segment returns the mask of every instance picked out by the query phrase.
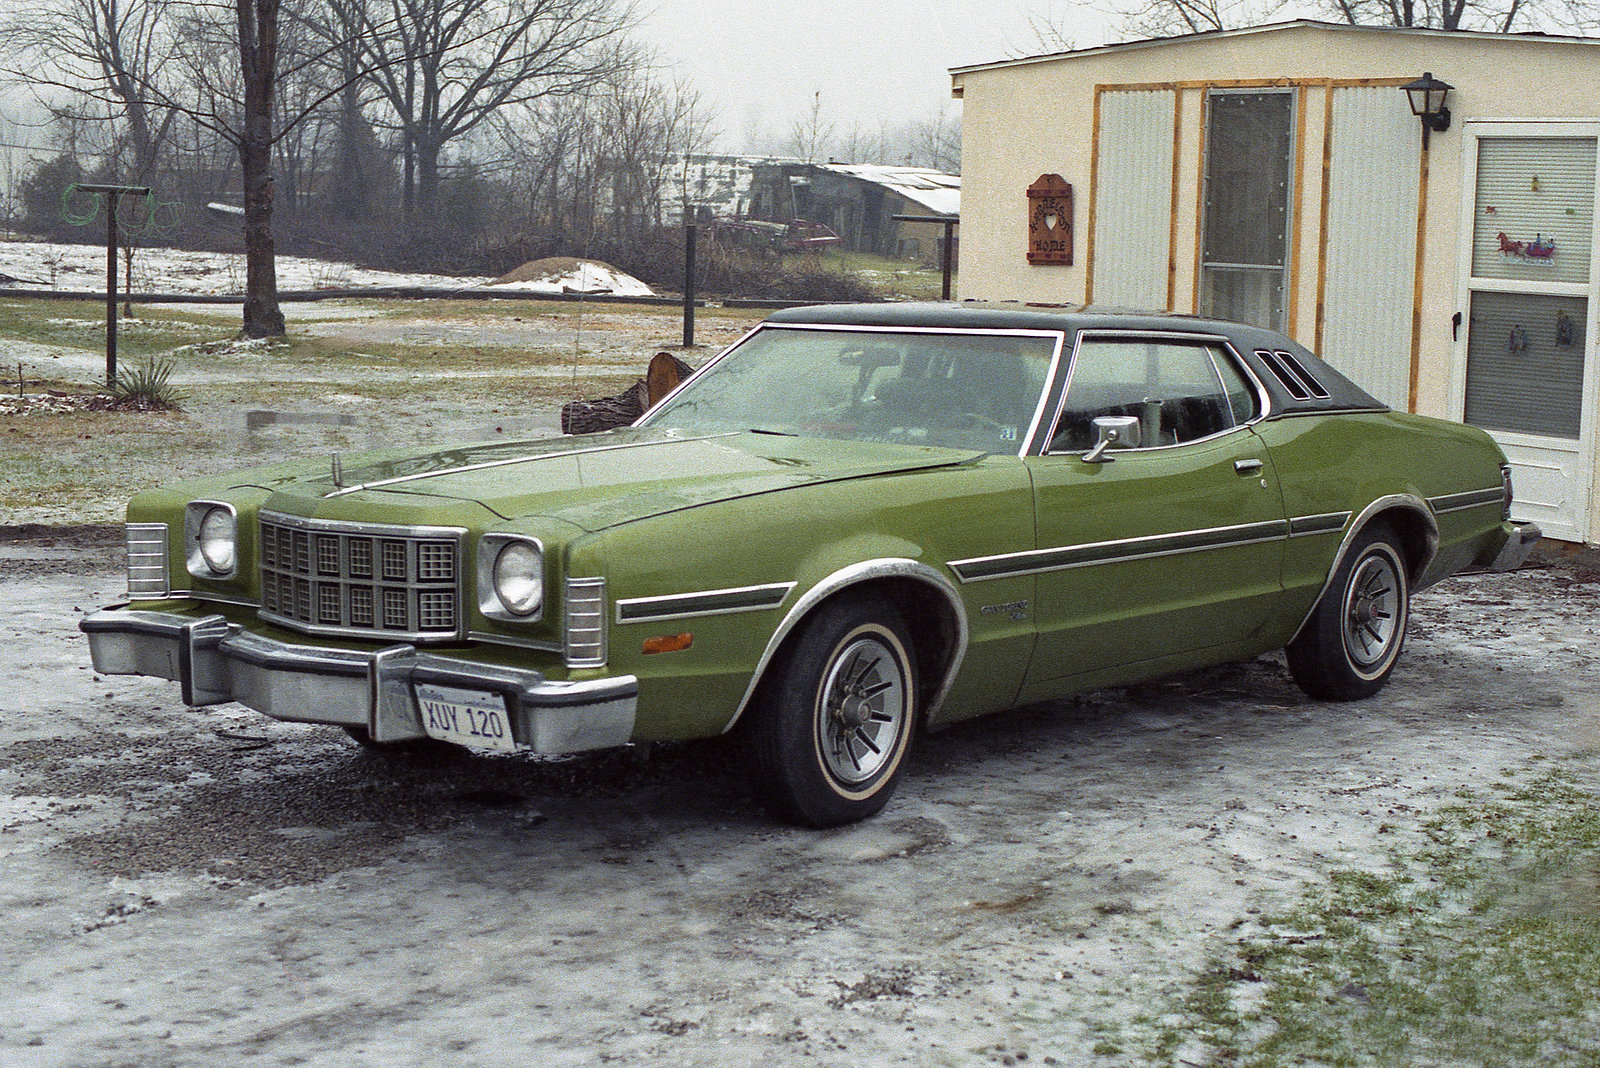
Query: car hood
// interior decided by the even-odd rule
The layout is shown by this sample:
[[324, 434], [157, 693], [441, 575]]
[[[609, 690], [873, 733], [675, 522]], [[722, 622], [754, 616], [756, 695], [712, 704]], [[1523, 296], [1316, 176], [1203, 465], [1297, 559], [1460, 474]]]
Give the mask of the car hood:
[[631, 429], [603, 434], [486, 444], [419, 454], [345, 459], [336, 485], [331, 465], [317, 476], [274, 485], [272, 505], [300, 514], [332, 515], [400, 504], [426, 509], [424, 498], [476, 502], [506, 520], [547, 515], [591, 532], [659, 514], [735, 498], [827, 482], [959, 464], [982, 457], [985, 453], [941, 448], [851, 442], [746, 432], [692, 436], [668, 431]]

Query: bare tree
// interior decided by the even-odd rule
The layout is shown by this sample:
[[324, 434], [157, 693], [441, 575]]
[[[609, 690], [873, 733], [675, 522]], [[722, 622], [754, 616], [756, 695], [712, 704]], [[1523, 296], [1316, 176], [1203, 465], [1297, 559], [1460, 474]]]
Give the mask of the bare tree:
[[[1600, 5], [1593, 0], [1314, 0], [1311, 10], [1350, 24], [1500, 32], [1536, 29], [1592, 29], [1600, 20]], [[1229, 29], [1263, 24], [1286, 15], [1287, 0], [1135, 0], [1134, 5], [1122, 7], [1124, 32], [1133, 37], [1155, 37]]]
[[[4, 75], [47, 95], [50, 89], [66, 91], [72, 99], [98, 104], [97, 118], [113, 123], [130, 156], [128, 178], [148, 180], [175, 115], [151, 101], [169, 80], [173, 46], [169, 0], [45, 0], [41, 3], [18, 4], [0, 23], [0, 51], [6, 56]], [[80, 107], [75, 110], [79, 118], [91, 117]]]
[[196, 4], [190, 9], [177, 36], [188, 76], [189, 96], [183, 100], [147, 85], [157, 105], [185, 115], [232, 146], [238, 157], [243, 195], [246, 277], [242, 332], [249, 337], [281, 336], [286, 328], [277, 295], [273, 218], [275, 205], [273, 168], [275, 147], [342, 87], [335, 86], [293, 101], [293, 107], [281, 107], [280, 89], [324, 63], [327, 51], [293, 52], [286, 62], [282, 44], [282, 27], [288, 21], [282, 0], [230, 0], [228, 6]]
[[1555, 13], [1553, 5], [1535, 0], [1494, 0], [1488, 3], [1465, 0], [1321, 0], [1328, 9], [1349, 23], [1410, 27], [1414, 26], [1451, 30], [1485, 30], [1504, 33], [1539, 22], [1544, 16]]
[[1216, 31], [1268, 21], [1282, 5], [1282, 0], [1145, 0], [1137, 5], [1126, 10], [1124, 31], [1135, 37], [1157, 37]]
[[915, 164], [951, 174], [959, 174], [961, 169], [961, 144], [962, 130], [960, 114], [952, 107], [945, 107], [929, 118], [911, 121], [905, 128], [905, 136], [910, 142], [908, 156]]
[[431, 215], [437, 208], [441, 158], [446, 149], [507, 106], [585, 90], [631, 62], [624, 31], [633, 19], [632, 9], [613, 0], [329, 0], [335, 16], [335, 36], [358, 43], [362, 68], [390, 109], [402, 138], [405, 168], [403, 194], [407, 214]]
[[[1031, 13], [1027, 17], [1030, 39], [1022, 52], [1029, 54], [1046, 54], [1071, 51], [1076, 47], [1075, 39], [1069, 30], [1066, 19], [1047, 9]], [[1013, 53], [1020, 51], [1013, 48]]]
[[842, 137], [838, 138], [836, 147], [833, 154], [840, 162], [848, 164], [863, 164], [891, 162], [892, 150], [887, 147], [891, 139], [882, 123], [875, 130], [854, 122]]
[[834, 143], [835, 125], [827, 116], [823, 105], [821, 91], [817, 90], [806, 113], [792, 123], [789, 138], [789, 152], [806, 163], [816, 163], [825, 160]]
[[688, 211], [691, 192], [688, 186], [687, 158], [706, 149], [714, 135], [699, 95], [683, 82], [665, 80], [648, 72], [624, 70], [584, 93], [543, 100], [520, 110], [520, 116], [500, 124], [501, 152], [513, 162], [514, 184], [526, 191], [529, 231], [546, 234], [555, 246], [591, 248], [598, 243], [636, 244], [664, 221], [670, 197], [679, 211]]

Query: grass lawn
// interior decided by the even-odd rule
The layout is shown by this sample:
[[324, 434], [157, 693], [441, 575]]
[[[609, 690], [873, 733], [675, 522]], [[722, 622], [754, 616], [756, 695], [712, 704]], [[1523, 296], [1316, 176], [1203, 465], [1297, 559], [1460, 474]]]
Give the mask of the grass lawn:
[[1592, 754], [1561, 765], [1536, 759], [1489, 790], [1461, 791], [1456, 802], [1422, 819], [1420, 839], [1392, 849], [1385, 867], [1336, 870], [1291, 905], [1262, 916], [1217, 953], [1210, 967], [1152, 1011], [1102, 1025], [1098, 1052], [1111, 1063], [1179, 1064], [1202, 1063], [1271, 1068], [1290, 1065], [1483, 1066], [1487, 1068], [1600, 1064], [1600, 790], [1595, 786], [1600, 759]]

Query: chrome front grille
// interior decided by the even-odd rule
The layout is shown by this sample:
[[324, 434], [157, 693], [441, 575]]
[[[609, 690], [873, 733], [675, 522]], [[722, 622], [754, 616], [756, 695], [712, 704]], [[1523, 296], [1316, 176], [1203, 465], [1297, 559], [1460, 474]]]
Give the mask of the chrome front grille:
[[263, 513], [260, 522], [261, 617], [306, 633], [423, 640], [455, 638], [462, 632], [461, 593], [462, 529], [343, 523]]

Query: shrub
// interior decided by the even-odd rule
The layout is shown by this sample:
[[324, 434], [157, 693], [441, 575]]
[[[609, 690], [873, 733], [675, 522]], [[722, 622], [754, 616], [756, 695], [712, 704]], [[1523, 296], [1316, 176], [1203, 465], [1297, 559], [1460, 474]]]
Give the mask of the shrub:
[[172, 359], [158, 359], [152, 357], [140, 365], [119, 372], [115, 383], [110, 392], [118, 407], [140, 410], [179, 410], [184, 394], [170, 383], [170, 379], [174, 366]]

